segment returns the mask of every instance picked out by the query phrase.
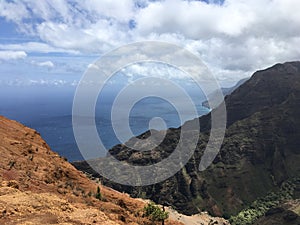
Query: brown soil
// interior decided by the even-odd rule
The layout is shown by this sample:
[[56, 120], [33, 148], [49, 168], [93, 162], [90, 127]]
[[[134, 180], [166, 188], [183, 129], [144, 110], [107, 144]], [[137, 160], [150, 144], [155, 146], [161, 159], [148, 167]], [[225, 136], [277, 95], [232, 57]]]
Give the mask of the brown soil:
[[[120, 193], [89, 179], [56, 153], [54, 153], [36, 131], [20, 124], [0, 116], [0, 150], [1, 154], [0, 165], [0, 224], [65, 224], [150, 224], [150, 221], [142, 216], [142, 212], [145, 202], [137, 199], [134, 199], [125, 194]], [[95, 195], [98, 185], [101, 190], [102, 200], [95, 199]], [[168, 220], [166, 224], [180, 224], [182, 223]]]

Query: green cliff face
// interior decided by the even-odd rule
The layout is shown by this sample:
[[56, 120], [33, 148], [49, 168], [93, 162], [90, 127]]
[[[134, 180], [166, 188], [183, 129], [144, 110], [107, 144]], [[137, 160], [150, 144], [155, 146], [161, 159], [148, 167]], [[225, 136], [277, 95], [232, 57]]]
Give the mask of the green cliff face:
[[[193, 214], [205, 210], [215, 215], [228, 217], [236, 214], [249, 206], [257, 199], [265, 196], [272, 191], [276, 193], [283, 182], [289, 179], [300, 176], [300, 67], [300, 62], [278, 64], [268, 69], [256, 72], [253, 76], [225, 99], [228, 120], [225, 138], [221, 150], [211, 166], [202, 173], [197, 169], [207, 142], [210, 126], [210, 114], [200, 118], [201, 132], [197, 148], [193, 156], [180, 172], [163, 182], [145, 187], [128, 187], [112, 183], [104, 179], [103, 183], [118, 190], [127, 192], [136, 197], [144, 197], [149, 198], [159, 203], [172, 206], [179, 211], [186, 214]], [[181, 128], [168, 130], [166, 138], [157, 149], [140, 154], [133, 150], [127, 148], [123, 145], [119, 145], [110, 150], [111, 154], [120, 159], [136, 165], [146, 165], [157, 162], [166, 157], [175, 149]], [[93, 173], [86, 163], [73, 163], [77, 168]], [[186, 125], [193, 122], [189, 121]], [[143, 136], [147, 136], [147, 132]]]

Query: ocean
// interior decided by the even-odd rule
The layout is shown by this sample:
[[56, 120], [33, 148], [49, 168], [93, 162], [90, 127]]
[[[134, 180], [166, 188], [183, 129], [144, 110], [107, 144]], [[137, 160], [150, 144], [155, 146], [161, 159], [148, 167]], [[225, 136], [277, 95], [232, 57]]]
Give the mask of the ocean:
[[[38, 131], [44, 140], [48, 143], [52, 150], [57, 152], [62, 156], [66, 157], [70, 161], [84, 160], [77, 146], [74, 136], [72, 126], [72, 106], [75, 87], [2, 87], [0, 91], [0, 114], [6, 117], [20, 122], [25, 125]], [[138, 102], [132, 109], [130, 113], [129, 120], [130, 127], [134, 135], [138, 135], [148, 130], [150, 120], [155, 117], [159, 117], [164, 120], [167, 128], [178, 127], [187, 120], [195, 118], [187, 109], [184, 116], [184, 121], [180, 121], [179, 115], [173, 105], [166, 101], [155, 97], [148, 97]], [[105, 100], [99, 101], [96, 106], [96, 114], [95, 119], [99, 135], [105, 147], [109, 149], [120, 143], [113, 130], [110, 117], [111, 107], [113, 100], [112, 95], [108, 95], [101, 98]], [[203, 107], [202, 103], [205, 99], [204, 95], [198, 93], [192, 96], [199, 116], [203, 115], [209, 112], [208, 108]], [[182, 104], [179, 98], [175, 98], [171, 103]], [[117, 122], [118, 127], [124, 126], [124, 119]]]

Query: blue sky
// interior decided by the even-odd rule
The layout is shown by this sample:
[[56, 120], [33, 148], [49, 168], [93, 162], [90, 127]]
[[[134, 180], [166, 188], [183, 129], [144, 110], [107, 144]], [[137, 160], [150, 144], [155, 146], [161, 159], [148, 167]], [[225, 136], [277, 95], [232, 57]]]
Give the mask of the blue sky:
[[66, 86], [75, 86], [88, 66], [101, 55], [117, 47], [133, 42], [147, 40], [158, 40], [176, 44], [186, 48], [199, 56], [209, 67], [223, 86], [228, 86], [241, 79], [250, 75], [256, 70], [281, 62], [300, 59], [300, 14], [300, 5], [298, 0], [228, 0], [224, 1], [216, 0], [197, 1], [169, 0], [162, 1], [138, 0], [125, 0], [121, 1], [105, 0], [47, 0], [43, 1], [29, 0], [2, 0], [0, 4], [0, 85], [20, 86], [41, 85]]

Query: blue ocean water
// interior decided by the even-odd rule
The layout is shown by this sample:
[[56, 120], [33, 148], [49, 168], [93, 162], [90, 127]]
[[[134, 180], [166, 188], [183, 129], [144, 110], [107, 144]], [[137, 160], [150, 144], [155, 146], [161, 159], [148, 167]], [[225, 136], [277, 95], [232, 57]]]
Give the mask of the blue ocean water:
[[[11, 119], [19, 121], [25, 125], [37, 130], [54, 151], [65, 157], [70, 161], [84, 160], [77, 146], [74, 136], [72, 126], [72, 105], [75, 88], [49, 87], [20, 87], [16, 88], [10, 87], [4, 88], [3, 86], [0, 91], [0, 114]], [[134, 135], [138, 135], [148, 130], [150, 120], [155, 117], [161, 117], [165, 122], [167, 127], [177, 127], [187, 120], [194, 118], [196, 116], [190, 114], [189, 110], [185, 111], [184, 121], [181, 121], [177, 112], [173, 105], [166, 101], [159, 98], [149, 97], [138, 102], [131, 110], [129, 120], [130, 127]], [[98, 102], [96, 106], [96, 114], [95, 119], [99, 135], [106, 148], [109, 149], [120, 142], [115, 135], [111, 122], [111, 105], [113, 101], [111, 94], [103, 97], [104, 100]], [[209, 111], [201, 105], [204, 100], [204, 96], [195, 93], [193, 98], [199, 116], [206, 114]], [[120, 120], [118, 127], [126, 126], [122, 123], [126, 120]], [[181, 104], [179, 99], [175, 99], [177, 104]], [[121, 106], [118, 110], [122, 110]]]

